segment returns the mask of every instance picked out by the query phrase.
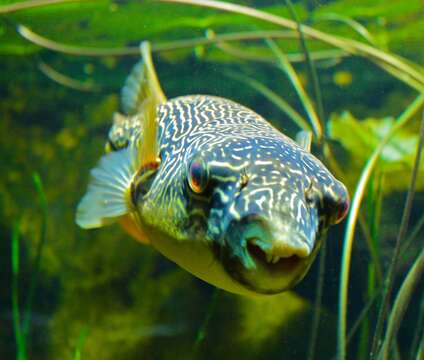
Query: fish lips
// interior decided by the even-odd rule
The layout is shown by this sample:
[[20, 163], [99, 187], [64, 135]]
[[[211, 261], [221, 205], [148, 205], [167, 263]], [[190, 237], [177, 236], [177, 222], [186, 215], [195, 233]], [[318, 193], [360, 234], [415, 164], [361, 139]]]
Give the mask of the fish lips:
[[292, 289], [305, 276], [317, 253], [320, 243], [314, 240], [312, 245], [290, 225], [282, 233], [276, 234], [266, 222], [258, 218], [249, 217], [240, 221], [231, 223], [227, 230], [223, 245], [217, 247], [217, 254], [227, 273], [240, 284], [252, 291], [263, 294], [275, 294]]

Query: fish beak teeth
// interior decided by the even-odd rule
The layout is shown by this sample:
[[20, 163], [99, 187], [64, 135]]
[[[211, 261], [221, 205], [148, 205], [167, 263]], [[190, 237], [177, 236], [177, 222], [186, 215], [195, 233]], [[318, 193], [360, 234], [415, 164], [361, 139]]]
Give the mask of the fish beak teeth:
[[280, 259], [280, 256], [276, 255], [274, 255], [272, 262], [273, 264], [277, 263]]
[[281, 258], [280, 256], [271, 252], [267, 252], [269, 253], [266, 253], [266, 260], [267, 262], [272, 264], [276, 264]]

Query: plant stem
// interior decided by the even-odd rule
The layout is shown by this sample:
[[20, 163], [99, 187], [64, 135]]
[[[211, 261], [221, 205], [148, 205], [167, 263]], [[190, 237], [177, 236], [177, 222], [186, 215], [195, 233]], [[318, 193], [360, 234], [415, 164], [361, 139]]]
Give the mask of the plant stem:
[[218, 296], [220, 292], [219, 288], [214, 288], [211, 300], [210, 300], [205, 317], [197, 333], [193, 349], [193, 359], [197, 359], [198, 352], [206, 336], [206, 330], [208, 326], [216, 306]]
[[[140, 56], [140, 51], [139, 46], [115, 48], [103, 48], [85, 47], [69, 45], [57, 42], [42, 36], [34, 32], [24, 25], [18, 25], [17, 30], [21, 36], [30, 42], [43, 48], [73, 56], [103, 57], [104, 56]], [[274, 31], [254, 31], [238, 32], [222, 34], [215, 34], [213, 38], [205, 37], [178, 40], [159, 44], [152, 44], [152, 52], [163, 52], [205, 45], [216, 44], [222, 42], [245, 41], [262, 39], [266, 38], [283, 39], [290, 39], [296, 37], [295, 31]], [[330, 49], [313, 52], [312, 57], [318, 60], [343, 57], [348, 55], [346, 52], [335, 49]], [[295, 53], [297, 54], [288, 54], [290, 61], [295, 62], [304, 61], [304, 55]]]
[[27, 299], [25, 306], [25, 313], [23, 325], [23, 335], [26, 339], [28, 335], [31, 322], [32, 306], [35, 290], [37, 286], [43, 249], [45, 244], [46, 238], [47, 216], [48, 218], [47, 207], [47, 202], [45, 194], [41, 180], [38, 174], [34, 172], [33, 177], [34, 184], [39, 198], [41, 210], [41, 219], [42, 219], [40, 235], [36, 250], [36, 254], [32, 270], [32, 274], [29, 287]]
[[78, 340], [72, 360], [81, 360], [81, 353], [83, 348], [85, 344], [85, 342], [89, 332], [87, 328], [83, 328], [79, 336]]
[[[415, 351], [418, 353], [421, 335], [422, 336], [424, 337], [424, 290], [422, 293], [421, 300], [422, 298], [419, 308], [419, 312], [418, 319], [416, 325], [416, 330], [412, 342], [411, 340], [410, 353], [409, 359], [413, 360], [414, 358]], [[420, 345], [423, 346], [424, 344]]]
[[311, 100], [305, 91], [296, 72], [293, 67], [288, 60], [286, 54], [284, 54], [274, 41], [270, 39], [265, 39], [266, 42], [277, 58], [279, 67], [283, 70], [289, 79], [297, 94], [308, 116], [311, 123], [317, 140], [320, 141], [322, 137], [323, 133], [320, 121], [318, 116], [316, 113]]
[[313, 360], [315, 356], [316, 343], [317, 341], [319, 326], [321, 309], [322, 299], [322, 295], [324, 282], [325, 268], [325, 264], [327, 248], [325, 238], [320, 252], [319, 267], [317, 285], [316, 283], [315, 297], [314, 310], [311, 328], [307, 360]]
[[20, 221], [18, 220], [13, 226], [11, 240], [11, 253], [12, 275], [12, 305], [13, 321], [15, 338], [16, 348], [16, 360], [26, 360], [26, 354], [25, 337], [22, 331], [19, 307], [19, 243]]
[[230, 77], [236, 80], [241, 81], [248, 85], [260, 93], [276, 106], [290, 118], [299, 128], [311, 131], [312, 129], [308, 122], [280, 96], [270, 89], [265, 85], [258, 81], [252, 78], [234, 72], [226, 71], [225, 74]]
[[300, 22], [291, 1], [290, 0], [286, 0], [286, 4], [287, 4], [292, 17], [296, 22], [297, 26], [297, 30], [299, 34], [299, 39], [300, 45], [304, 54], [309, 75], [313, 85], [313, 89], [314, 97], [317, 108], [318, 117], [321, 123], [324, 121], [325, 117], [322, 96], [320, 89], [319, 79], [312, 59], [310, 53], [306, 44], [305, 37], [302, 28], [303, 26]]

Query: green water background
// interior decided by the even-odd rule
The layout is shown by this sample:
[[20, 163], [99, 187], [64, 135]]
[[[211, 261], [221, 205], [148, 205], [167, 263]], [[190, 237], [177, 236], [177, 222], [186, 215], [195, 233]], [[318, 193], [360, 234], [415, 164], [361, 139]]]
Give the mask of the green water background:
[[[0, 15], [0, 237], [0, 359], [13, 359], [17, 356], [13, 314], [12, 229], [18, 220], [19, 245], [14, 254], [19, 254], [18, 301], [23, 321], [36, 267], [37, 243], [44, 241], [26, 342], [28, 359], [157, 359], [217, 358], [234, 359], [306, 359], [318, 268], [316, 263], [295, 292], [262, 300], [243, 298], [216, 290], [185, 272], [150, 248], [139, 245], [116, 226], [92, 231], [82, 231], [74, 223], [75, 207], [85, 190], [89, 172], [102, 152], [112, 115], [119, 107], [119, 90], [137, 57], [105, 57], [72, 56], [44, 49], [23, 39], [16, 33], [16, 25], [22, 24], [39, 34], [62, 43], [90, 47], [111, 47], [134, 46], [146, 38], [154, 44], [204, 36], [206, 28], [221, 33], [278, 29], [273, 25], [237, 15], [183, 5], [133, 1], [95, 1], [55, 5]], [[331, 138], [335, 158], [352, 195], [365, 159], [393, 121], [418, 96], [416, 91], [369, 61], [366, 57], [336, 56], [316, 64], [324, 106], [326, 130]], [[211, 94], [230, 98], [252, 108], [290, 136], [295, 136], [298, 127], [261, 93], [231, 76], [235, 73], [260, 81], [302, 113], [301, 102], [283, 72], [268, 62], [247, 60], [213, 46], [198, 46], [153, 54], [162, 87], [169, 98], [187, 94]], [[395, 53], [423, 67], [424, 43], [424, 12], [420, 1], [300, 1], [294, 3], [296, 12], [303, 22], [333, 34], [363, 40], [344, 22], [318, 20], [325, 14], [334, 13], [357, 20], [369, 30], [377, 47]], [[386, 150], [368, 189], [362, 212], [375, 241], [382, 267], [386, 271], [392, 254], [410, 178], [419, 124], [419, 115], [395, 139]], [[335, 354], [337, 337], [337, 312], [341, 251], [344, 229], [343, 223], [329, 232], [322, 310], [315, 359], [329, 359]], [[351, 326], [377, 286], [364, 236], [358, 229], [355, 239], [349, 290], [348, 319]], [[419, 321], [424, 289], [422, 280], [413, 297], [400, 331], [399, 344], [401, 359], [408, 359], [410, 347], [415, 335], [424, 333]], [[365, 324], [349, 345], [348, 356], [353, 359], [367, 359], [364, 347], [371, 342], [377, 311], [374, 306]], [[422, 245], [424, 231], [418, 228], [417, 236], [402, 254], [395, 284], [396, 291]], [[421, 166], [411, 220], [411, 229], [422, 221], [424, 172]], [[291, 18], [284, 1], [243, 1], [238, 2]], [[82, 85], [86, 92], [59, 83], [39, 70], [42, 63]], [[266, 45], [261, 40], [231, 45], [249, 54], [273, 57]], [[307, 90], [311, 93], [311, 82], [304, 62], [293, 64]], [[278, 42], [285, 53], [302, 53], [298, 41], [291, 39]], [[43, 218], [43, 206], [33, 176], [38, 173], [46, 196], [47, 216]], [[312, 52], [329, 48], [321, 44], [307, 42]], [[196, 344], [201, 329], [203, 340]]]

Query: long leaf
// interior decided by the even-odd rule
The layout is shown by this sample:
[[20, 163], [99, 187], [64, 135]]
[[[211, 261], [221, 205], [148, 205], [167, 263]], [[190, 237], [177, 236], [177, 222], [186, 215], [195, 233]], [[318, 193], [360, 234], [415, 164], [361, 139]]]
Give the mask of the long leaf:
[[14, 225], [12, 230], [11, 243], [11, 253], [12, 275], [12, 304], [13, 324], [15, 337], [16, 349], [16, 360], [26, 360], [26, 349], [24, 332], [22, 331], [22, 327], [19, 306], [19, 241], [20, 225], [20, 221], [17, 221]]
[[312, 125], [317, 140], [321, 140], [323, 133], [320, 121], [316, 113], [313, 105], [311, 100], [305, 91], [293, 67], [288, 60], [286, 55], [282, 52], [273, 40], [267, 39], [266, 38], [266, 42], [275, 55], [277, 59], [281, 69], [285, 72], [297, 93], [306, 112]]
[[343, 23], [347, 25], [374, 46], [376, 46], [376, 42], [374, 38], [368, 30], [362, 24], [355, 20], [349, 17], [334, 13], [328, 13], [317, 16], [313, 19], [318, 20], [334, 21]]
[[310, 126], [306, 120], [281, 97], [265, 85], [258, 81], [250, 77], [232, 72], [226, 72], [226, 76], [227, 75], [235, 79], [243, 82], [251, 87], [260, 93], [264, 96], [275, 105], [282, 111], [297, 125], [304, 130], [310, 131], [312, 130]]
[[324, 108], [320, 86], [318, 76], [315, 65], [310, 55], [310, 52], [306, 43], [305, 36], [303, 32], [303, 27], [292, 4], [291, 0], [286, 0], [286, 3], [293, 19], [294, 19], [297, 25], [297, 29], [299, 36], [299, 40], [300, 46], [304, 54], [306, 60], [306, 64], [309, 75], [310, 80], [313, 86], [312, 87], [319, 120], [322, 122], [325, 120]]
[[40, 204], [41, 212], [41, 227], [39, 239], [36, 250], [35, 260], [33, 265], [29, 288], [25, 306], [25, 315], [23, 325], [23, 333], [26, 339], [29, 332], [31, 322], [32, 312], [32, 307], [35, 290], [37, 286], [43, 250], [45, 245], [46, 240], [46, 236], [48, 212], [46, 196], [44, 190], [41, 179], [38, 173], [33, 173], [33, 180], [39, 200]]

